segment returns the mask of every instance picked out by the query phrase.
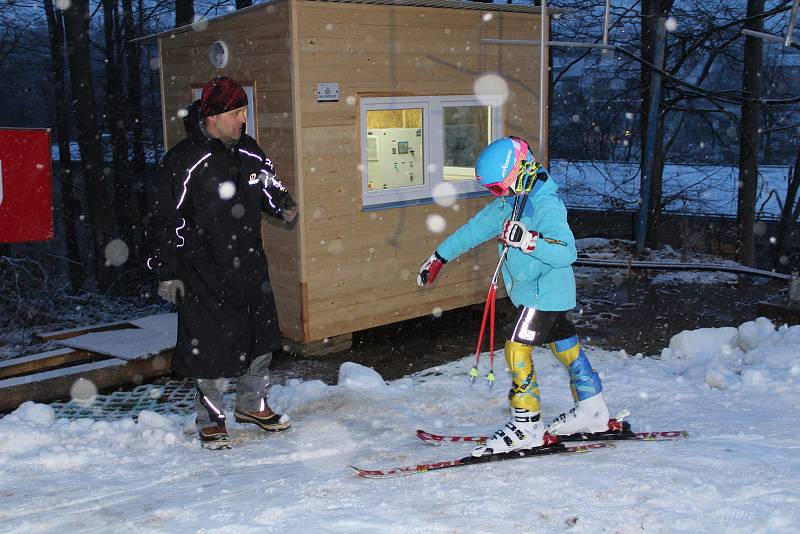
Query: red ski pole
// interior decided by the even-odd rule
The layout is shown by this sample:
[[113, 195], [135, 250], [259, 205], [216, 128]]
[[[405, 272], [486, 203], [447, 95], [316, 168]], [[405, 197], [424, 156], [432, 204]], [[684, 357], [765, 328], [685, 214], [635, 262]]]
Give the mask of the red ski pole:
[[495, 324], [495, 312], [496, 294], [499, 272], [506, 255], [506, 249], [504, 249], [492, 279], [486, 301], [476, 349], [474, 366], [470, 371], [470, 379], [472, 383], [478, 377], [478, 368], [483, 340], [486, 327], [487, 317], [489, 318], [489, 348], [490, 368], [487, 377], [490, 387], [492, 387], [495, 379], [493, 371], [494, 338]]
[[490, 361], [489, 372], [487, 375], [488, 384], [490, 388], [492, 388], [495, 380], [493, 369], [494, 343], [495, 321], [495, 314], [496, 292], [497, 287], [494, 283], [491, 285], [490, 292], [491, 296], [490, 303], [491, 308], [490, 313]]
[[[491, 311], [494, 315], [493, 306], [490, 304], [493, 298], [494, 290], [494, 284], [491, 284], [486, 300], [476, 349], [474, 365], [470, 371], [470, 380], [473, 384], [478, 375], [478, 368], [485, 329], [488, 315]], [[493, 330], [494, 317], [491, 318], [492, 329]], [[491, 336], [493, 343], [493, 331], [492, 331]]]

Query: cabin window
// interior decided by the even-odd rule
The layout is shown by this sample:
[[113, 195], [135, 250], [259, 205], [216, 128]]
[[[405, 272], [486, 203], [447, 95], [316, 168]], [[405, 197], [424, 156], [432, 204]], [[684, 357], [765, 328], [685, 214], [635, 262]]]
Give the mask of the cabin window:
[[432, 97], [385, 97], [361, 99], [361, 160], [359, 166], [362, 182], [362, 196], [364, 209], [375, 209], [434, 202], [437, 195], [453, 197], [475, 196], [486, 193], [474, 180], [474, 163], [481, 150], [493, 140], [502, 136], [502, 117], [501, 98], [465, 96]]
[[386, 190], [419, 186], [425, 184], [425, 152], [423, 142], [423, 108], [400, 108], [367, 110], [367, 156], [368, 190]]
[[443, 176], [444, 182], [455, 182], [474, 179], [474, 164], [482, 149], [492, 141], [492, 106], [478, 105], [449, 105], [443, 107], [443, 143], [444, 149]]

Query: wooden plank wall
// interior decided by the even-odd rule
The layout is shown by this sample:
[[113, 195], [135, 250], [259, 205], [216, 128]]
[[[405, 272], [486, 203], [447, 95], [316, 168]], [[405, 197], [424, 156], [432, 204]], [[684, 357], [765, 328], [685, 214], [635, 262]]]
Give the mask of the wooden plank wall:
[[[301, 259], [307, 306], [304, 340], [309, 341], [429, 314], [437, 307], [446, 310], [483, 301], [497, 260], [495, 244], [486, 244], [445, 266], [434, 287], [422, 290], [415, 285], [416, 270], [446, 235], [462, 224], [489, 200], [482, 198], [460, 201], [456, 207], [443, 208], [435, 204], [366, 212], [361, 209], [358, 136], [359, 115], [358, 99], [364, 96], [473, 94], [475, 78], [485, 73], [499, 73], [508, 81], [510, 95], [505, 107], [505, 134], [521, 135], [532, 143], [538, 143], [539, 121], [539, 51], [537, 47], [481, 44], [481, 38], [539, 39], [539, 15], [493, 12], [490, 21], [483, 20], [484, 11], [291, 0], [296, 9], [297, 109], [301, 140], [299, 170], [304, 195], [303, 240]], [[315, 95], [316, 83], [331, 82], [339, 83], [340, 101], [317, 103]], [[448, 224], [443, 234], [434, 234], [425, 226], [428, 215], [442, 215]]]
[[[255, 82], [257, 140], [275, 165], [279, 178], [295, 197], [299, 199], [295, 149], [291, 16], [291, 3], [286, 1], [210, 22], [205, 30], [187, 32], [159, 39], [166, 146], [171, 147], [185, 136], [182, 120], [175, 114], [192, 101], [191, 84], [200, 84], [216, 75], [226, 75], [245, 82]], [[277, 302], [282, 332], [287, 337], [301, 339], [302, 335], [298, 229], [288, 230], [270, 220], [263, 224], [262, 233], [270, 264], [270, 275]], [[223, 40], [229, 48], [230, 60], [224, 69], [216, 70], [208, 61], [208, 48], [216, 40]]]

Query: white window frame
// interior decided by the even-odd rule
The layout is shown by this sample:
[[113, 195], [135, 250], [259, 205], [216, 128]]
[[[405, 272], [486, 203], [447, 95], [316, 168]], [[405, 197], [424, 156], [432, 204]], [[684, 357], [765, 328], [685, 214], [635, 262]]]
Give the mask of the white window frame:
[[[503, 136], [503, 97], [499, 95], [495, 96], [456, 95], [454, 96], [427, 96], [367, 97], [360, 99], [360, 131], [359, 140], [361, 157], [359, 167], [361, 174], [362, 209], [366, 211], [420, 204], [432, 203], [434, 189], [445, 182], [457, 198], [485, 195], [487, 191], [474, 180], [454, 181], [444, 182], [444, 156], [445, 148], [444, 137], [443, 108], [463, 106], [491, 106], [491, 123], [490, 142]], [[422, 109], [423, 154], [424, 168], [422, 185], [375, 190], [369, 190], [367, 138], [367, 112], [389, 109]]]
[[[361, 98], [361, 112], [360, 116], [361, 124], [360, 134], [362, 189], [362, 205], [366, 208], [398, 203], [408, 203], [427, 195], [430, 189], [428, 168], [430, 164], [430, 136], [425, 133], [431, 123], [428, 97], [380, 97], [378, 98]], [[411, 186], [389, 189], [369, 190], [367, 135], [367, 111], [391, 110], [389, 109], [422, 109], [422, 131], [423, 161], [425, 169], [423, 169], [423, 183], [418, 186]]]

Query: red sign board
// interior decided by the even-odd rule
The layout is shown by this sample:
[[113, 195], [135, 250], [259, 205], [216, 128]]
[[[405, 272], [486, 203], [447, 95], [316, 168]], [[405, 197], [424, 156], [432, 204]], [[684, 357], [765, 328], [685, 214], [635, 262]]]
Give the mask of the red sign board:
[[49, 240], [53, 238], [52, 171], [50, 139], [49, 130], [39, 129], [0, 129], [0, 243], [12, 243]]

